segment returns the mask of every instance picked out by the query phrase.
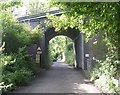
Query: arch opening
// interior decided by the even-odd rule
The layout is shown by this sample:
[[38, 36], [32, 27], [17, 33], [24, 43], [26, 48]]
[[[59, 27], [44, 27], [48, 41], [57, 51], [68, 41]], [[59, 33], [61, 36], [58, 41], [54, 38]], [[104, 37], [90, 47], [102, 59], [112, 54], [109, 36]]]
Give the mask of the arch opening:
[[72, 66], [76, 65], [74, 63], [74, 50], [73, 43], [74, 43], [72, 39], [68, 37], [63, 35], [58, 35], [60, 36], [56, 36], [49, 41], [49, 47], [48, 45], [49, 49], [49, 59], [50, 61], [48, 62], [52, 63], [57, 61], [58, 62], [64, 62]]

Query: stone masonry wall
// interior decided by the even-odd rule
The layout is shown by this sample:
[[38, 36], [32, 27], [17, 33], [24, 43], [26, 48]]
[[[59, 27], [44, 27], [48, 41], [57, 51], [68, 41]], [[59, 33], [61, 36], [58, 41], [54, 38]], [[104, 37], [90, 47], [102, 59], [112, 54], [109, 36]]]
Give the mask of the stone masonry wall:
[[84, 48], [85, 46], [84, 51], [85, 49], [85, 60], [84, 60], [86, 65], [88, 65], [85, 67], [89, 68], [93, 67], [96, 63], [99, 63], [96, 61], [102, 59], [105, 55], [105, 54], [107, 51], [107, 46], [106, 46], [104, 41], [102, 39], [102, 35], [100, 34], [95, 35], [93, 38], [92, 38], [86, 43], [85, 44]]

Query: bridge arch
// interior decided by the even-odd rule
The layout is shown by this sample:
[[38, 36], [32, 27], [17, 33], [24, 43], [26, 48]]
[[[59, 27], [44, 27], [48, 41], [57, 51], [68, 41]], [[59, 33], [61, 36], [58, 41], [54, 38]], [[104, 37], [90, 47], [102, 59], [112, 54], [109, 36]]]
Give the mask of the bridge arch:
[[[79, 68], [86, 69], [86, 65], [87, 66], [85, 62], [84, 64], [84, 34], [79, 31], [79, 30], [68, 28], [67, 30], [63, 30], [60, 32], [55, 32], [55, 29], [51, 27], [48, 27], [44, 22], [44, 21], [48, 21], [49, 19], [47, 18], [45, 13], [41, 13], [43, 14], [40, 14], [29, 16], [22, 17], [18, 18], [18, 22], [19, 21], [22, 23], [29, 23], [31, 27], [31, 29], [33, 29], [40, 23], [38, 22], [42, 22], [42, 26], [45, 30], [43, 32], [43, 36], [41, 41], [40, 44], [42, 50], [41, 59], [40, 66], [44, 68], [49, 68], [49, 65], [47, 61], [48, 61], [48, 47], [50, 39], [55, 38], [53, 37], [57, 36], [61, 35], [66, 36], [72, 39], [74, 43], [75, 51], [75, 63], [76, 65], [77, 63], [76, 68]], [[48, 12], [57, 16], [59, 16], [63, 13], [59, 12], [59, 10], [55, 10], [55, 11]]]
[[71, 38], [74, 44], [74, 49], [75, 49], [74, 53], [75, 57], [75, 68], [80, 68], [84, 69], [84, 34], [79, 31], [80, 30], [69, 28], [66, 30], [61, 30], [60, 32], [56, 32], [54, 28], [51, 27], [47, 29], [46, 30], [44, 33], [43, 37], [41, 41], [41, 47], [42, 51], [41, 60], [41, 67], [46, 68], [46, 69], [50, 67], [48, 66], [50, 66], [48, 60], [49, 62], [49, 56], [48, 54], [49, 50], [48, 46], [49, 48], [49, 41], [53, 38], [57, 36], [64, 35], [62, 36], [66, 36], [70, 38]]

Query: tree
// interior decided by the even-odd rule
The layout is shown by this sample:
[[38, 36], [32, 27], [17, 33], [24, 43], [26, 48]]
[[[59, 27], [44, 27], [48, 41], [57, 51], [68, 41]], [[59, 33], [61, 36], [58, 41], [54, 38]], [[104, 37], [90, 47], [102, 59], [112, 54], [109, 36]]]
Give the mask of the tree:
[[15, 6], [16, 7], [18, 7], [22, 5], [20, 1], [21, 0], [16, 1], [12, 0], [8, 0], [7, 2], [2, 2], [1, 0], [0, 5], [0, 9], [3, 10], [8, 10]]
[[26, 4], [28, 11], [28, 13], [32, 15], [41, 13], [48, 12], [50, 9], [49, 3], [48, 5], [47, 2], [42, 2], [38, 0], [30, 0], [30, 2], [28, 2], [27, 6]]
[[61, 58], [63, 53], [65, 52], [65, 47], [66, 49], [65, 45], [66, 47], [66, 37], [62, 36], [58, 36], [50, 40], [50, 44], [49, 48], [51, 53], [51, 57], [54, 59], [63, 59]]

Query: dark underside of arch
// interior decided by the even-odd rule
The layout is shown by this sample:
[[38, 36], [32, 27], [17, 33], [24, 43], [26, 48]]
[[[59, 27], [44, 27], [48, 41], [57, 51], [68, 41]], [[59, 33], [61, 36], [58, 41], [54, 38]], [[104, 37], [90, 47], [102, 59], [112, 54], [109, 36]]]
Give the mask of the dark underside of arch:
[[61, 35], [66, 36], [70, 38], [74, 41], [74, 40], [78, 35], [79, 37], [80, 31], [75, 29], [69, 28], [66, 30], [56, 32], [54, 28], [48, 28], [46, 32], [45, 30], [45, 36], [47, 41], [49, 41], [56, 36], [57, 36]]

